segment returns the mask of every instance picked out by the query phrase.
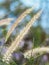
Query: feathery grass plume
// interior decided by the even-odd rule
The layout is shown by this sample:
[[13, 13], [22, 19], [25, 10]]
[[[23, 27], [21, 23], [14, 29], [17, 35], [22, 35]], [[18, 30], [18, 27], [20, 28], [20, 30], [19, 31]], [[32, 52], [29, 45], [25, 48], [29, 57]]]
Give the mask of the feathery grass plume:
[[25, 26], [27, 27], [24, 27], [24, 28], [16, 38], [14, 41], [13, 43], [12, 41], [12, 44], [8, 49], [6, 53], [4, 54], [3, 61], [7, 62], [8, 60], [9, 62], [9, 58], [10, 59], [12, 54], [15, 50], [19, 48], [19, 42], [21, 42], [21, 41], [27, 33], [31, 26], [32, 26], [32, 22], [33, 24], [35, 20], [36, 22], [36, 19], [38, 19], [40, 15], [42, 12], [43, 11], [40, 11], [35, 15], [34, 16], [31, 20], [32, 21], [28, 21], [30, 22]]
[[49, 47], [38, 47], [40, 48], [36, 48], [32, 50], [32, 49], [27, 51], [27, 52], [24, 53], [24, 57], [29, 59], [30, 57], [34, 57], [35, 54], [40, 53], [38, 54], [43, 53], [41, 54], [45, 53], [49, 53]]
[[7, 19], [0, 20], [0, 26], [6, 25], [10, 25], [8, 24], [14, 19], [12, 18], [5, 18]]
[[15, 28], [15, 27], [19, 26], [18, 25], [25, 16], [27, 16], [27, 14], [28, 14], [35, 8], [33, 7], [29, 9], [28, 9], [19, 16], [19, 17], [11, 27], [9, 31], [7, 33], [5, 42], [6, 42], [11, 34]]

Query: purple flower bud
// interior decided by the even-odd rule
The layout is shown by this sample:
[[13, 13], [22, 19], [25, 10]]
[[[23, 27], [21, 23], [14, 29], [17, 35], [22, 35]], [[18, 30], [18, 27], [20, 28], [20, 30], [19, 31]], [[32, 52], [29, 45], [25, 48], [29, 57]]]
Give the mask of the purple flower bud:
[[25, 43], [25, 42], [26, 41], [22, 40], [19, 45], [20, 48], [23, 48]]
[[4, 55], [6, 52], [8, 48], [3, 46], [1, 53], [1, 55]]
[[16, 52], [18, 53], [13, 53], [13, 58], [17, 59], [15, 60], [18, 61], [19, 61], [23, 59], [24, 57], [22, 53], [20, 52]]
[[4, 45], [5, 41], [5, 38], [2, 38], [0, 41], [0, 46]]
[[42, 57], [42, 61], [46, 62], [47, 60], [48, 62], [48, 57], [49, 56], [45, 55]]

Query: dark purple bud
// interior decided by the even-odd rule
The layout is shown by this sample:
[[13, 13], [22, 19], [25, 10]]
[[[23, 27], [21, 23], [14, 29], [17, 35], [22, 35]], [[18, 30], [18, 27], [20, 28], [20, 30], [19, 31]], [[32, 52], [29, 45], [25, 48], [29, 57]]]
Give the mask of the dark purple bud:
[[27, 49], [31, 49], [33, 46], [33, 45], [32, 41], [29, 41], [25, 44], [29, 45], [27, 47]]
[[25, 58], [22, 60], [22, 65], [26, 63], [27, 63], [28, 60]]
[[45, 42], [46, 40], [46, 46], [49, 46], [49, 38], [46, 38]]

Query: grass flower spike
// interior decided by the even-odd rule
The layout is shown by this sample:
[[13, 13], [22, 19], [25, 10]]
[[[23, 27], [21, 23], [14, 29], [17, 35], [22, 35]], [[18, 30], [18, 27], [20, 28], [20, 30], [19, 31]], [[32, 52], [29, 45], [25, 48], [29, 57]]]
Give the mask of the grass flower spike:
[[38, 47], [40, 48], [36, 48], [32, 50], [32, 49], [27, 51], [27, 52], [24, 53], [24, 57], [26, 58], [30, 58], [31, 56], [34, 57], [34, 55], [38, 53], [42, 53], [42, 55], [45, 51], [45, 53], [49, 53], [49, 47], [40, 47], [42, 48]]
[[6, 38], [5, 42], [6, 42], [11, 34], [15, 28], [15, 27], [19, 26], [18, 25], [21, 21], [21, 19], [22, 21], [24, 17], [28, 15], [26, 14], [29, 14], [34, 8], [35, 7], [28, 9], [19, 16], [19, 17], [11, 27], [6, 36]]
[[6, 25], [10, 25], [8, 24], [14, 19], [12, 18], [5, 18], [7, 19], [0, 20], [0, 26]]
[[29, 22], [26, 26], [25, 28], [24, 26], [24, 28], [20, 33], [15, 39], [12, 43], [10, 47], [9, 47], [7, 51], [4, 55], [3, 60], [4, 61], [6, 62], [10, 60], [12, 53], [19, 48], [19, 44], [24, 37], [28, 32], [33, 23], [39, 18], [42, 12], [43, 11], [39, 11], [38, 13], [34, 15], [34, 16]]

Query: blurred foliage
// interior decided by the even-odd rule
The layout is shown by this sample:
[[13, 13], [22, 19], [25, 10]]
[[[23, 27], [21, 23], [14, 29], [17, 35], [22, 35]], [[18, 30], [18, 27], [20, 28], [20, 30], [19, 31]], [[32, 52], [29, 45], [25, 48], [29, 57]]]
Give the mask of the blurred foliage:
[[[15, 17], [15, 18], [18, 18], [19, 16], [22, 12], [25, 11], [28, 7], [26, 7], [21, 3], [21, 1], [18, 0], [6, 0], [6, 2], [2, 4], [0, 4], [0, 7], [6, 8], [7, 12], [6, 15], [0, 19], [7, 18], [7, 17]], [[33, 44], [34, 43], [34, 46], [33, 47], [38, 47], [38, 46], [42, 46], [46, 38], [49, 37], [49, 35], [46, 35], [45, 31], [42, 28], [40, 25], [34, 27], [33, 25], [27, 35], [26, 35], [29, 38], [29, 40], [31, 40]], [[7, 46], [10, 46], [11, 43], [14, 39], [17, 33], [17, 35], [20, 30], [21, 29], [26, 26], [27, 23], [29, 18], [30, 19], [35, 13], [34, 11], [29, 15], [28, 19], [26, 17], [21, 24], [19, 24], [19, 26], [15, 29], [16, 33], [14, 33], [15, 34], [10, 36], [10, 37], [6, 44]], [[41, 57], [39, 57], [34, 59], [34, 58], [31, 58], [27, 60], [27, 62], [23, 64], [21, 64], [21, 65], [49, 65], [49, 62], [45, 63], [45, 64], [43, 63], [43, 64], [40, 64], [40, 59]], [[0, 29], [2, 29], [1, 34], [0, 34], [0, 38], [2, 38], [2, 37], [6, 37], [6, 34], [7, 34], [7, 28], [6, 27], [8, 27], [8, 26], [2, 26], [2, 27], [0, 27]], [[6, 64], [6, 63], [2, 62], [2, 60], [0, 59], [0, 65], [18, 65], [15, 61], [14, 59], [12, 62], [10, 62], [10, 64]], [[19, 3], [18, 6], [15, 6], [15, 10], [12, 9], [10, 9], [10, 5], [11, 5], [11, 3], [18, 2]], [[19, 29], [18, 32], [17, 32], [17, 28]], [[40, 17], [38, 21], [40, 21]], [[40, 24], [40, 22], [37, 23]], [[26, 37], [25, 38], [26, 39]], [[12, 6], [13, 7], [13, 6]], [[11, 23], [12, 24], [12, 23]], [[19, 50], [18, 50], [19, 51]], [[1, 58], [1, 57], [0, 57]], [[20, 65], [20, 64], [19, 65]]]

